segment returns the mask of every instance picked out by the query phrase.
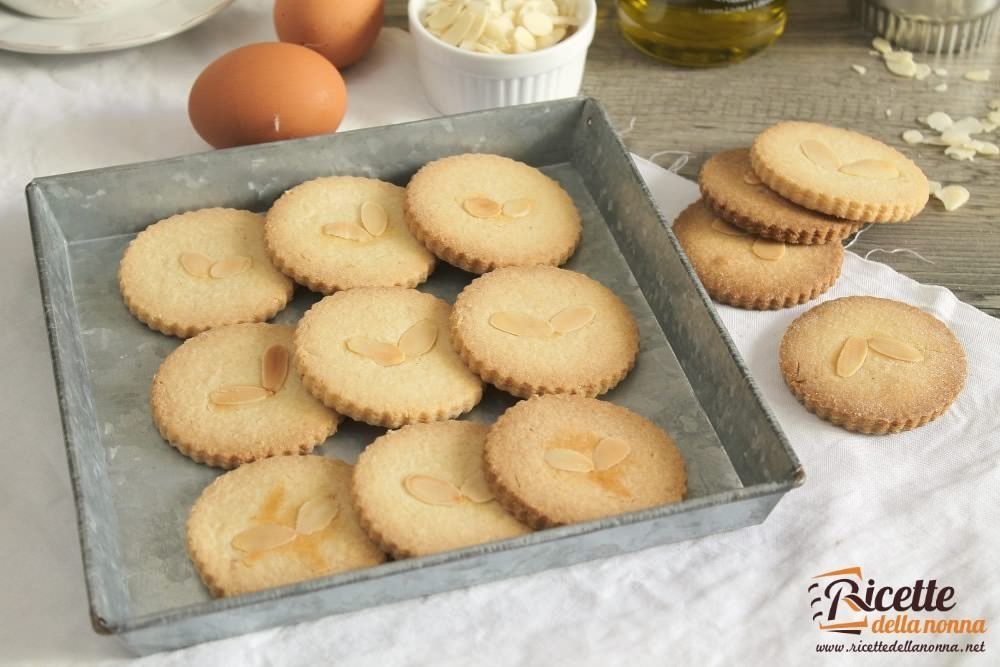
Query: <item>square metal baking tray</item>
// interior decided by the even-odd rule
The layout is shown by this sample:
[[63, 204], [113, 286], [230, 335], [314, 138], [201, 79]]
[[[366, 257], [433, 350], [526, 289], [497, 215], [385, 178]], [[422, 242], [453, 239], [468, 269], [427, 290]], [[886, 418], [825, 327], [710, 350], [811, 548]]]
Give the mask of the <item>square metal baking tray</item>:
[[[602, 109], [591, 99], [569, 99], [78, 173], [37, 179], [26, 189], [74, 493], [93, 625], [99, 632], [118, 634], [135, 652], [146, 653], [502, 579], [755, 524], [766, 517], [783, 494], [803, 480], [799, 463], [756, 387]], [[639, 320], [642, 350], [635, 371], [605, 398], [649, 417], [674, 435], [689, 467], [689, 497], [683, 503], [535, 533], [519, 538], [337, 575], [235, 598], [212, 600], [201, 584], [185, 552], [185, 521], [190, 506], [219, 471], [194, 463], [161, 441], [148, 414], [148, 389], [156, 368], [179, 341], [150, 331], [129, 315], [117, 291], [116, 272], [123, 249], [138, 230], [173, 213], [205, 207], [225, 206], [264, 211], [285, 189], [319, 175], [355, 174], [404, 184], [421, 165], [438, 157], [463, 152], [497, 152], [539, 167], [561, 182], [577, 203], [584, 221], [583, 242], [567, 267], [588, 273], [619, 293]], [[381, 430], [349, 422], [317, 452], [352, 460]], [[472, 276], [442, 265], [423, 288], [451, 300]], [[514, 400], [492, 389], [470, 418], [491, 421]], [[317, 297], [303, 291], [277, 321], [292, 324]]]

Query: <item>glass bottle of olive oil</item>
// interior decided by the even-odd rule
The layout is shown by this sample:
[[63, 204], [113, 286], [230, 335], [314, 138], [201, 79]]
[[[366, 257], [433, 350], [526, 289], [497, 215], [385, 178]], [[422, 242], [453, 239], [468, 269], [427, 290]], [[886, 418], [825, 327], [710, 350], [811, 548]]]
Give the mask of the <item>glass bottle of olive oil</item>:
[[786, 21], [786, 0], [618, 0], [618, 10], [621, 29], [627, 39], [644, 53], [673, 64], [689, 66], [712, 66], [738, 62], [770, 45], [783, 33]]

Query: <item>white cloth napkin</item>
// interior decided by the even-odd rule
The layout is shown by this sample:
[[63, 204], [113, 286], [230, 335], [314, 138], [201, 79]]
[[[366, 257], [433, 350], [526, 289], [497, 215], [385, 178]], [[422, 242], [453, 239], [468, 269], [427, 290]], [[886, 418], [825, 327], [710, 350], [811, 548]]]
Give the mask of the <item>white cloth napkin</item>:
[[[853, 435], [822, 422], [802, 409], [784, 387], [775, 363], [778, 340], [786, 325], [809, 305], [772, 314], [718, 309], [808, 472], [805, 486], [790, 493], [762, 526], [418, 600], [216, 642], [140, 660], [148, 665], [477, 665], [814, 664], [818, 642], [855, 640], [817, 631], [806, 591], [812, 575], [853, 564], [885, 583], [904, 586], [917, 578], [934, 578], [957, 589], [955, 614], [997, 620], [998, 489], [1000, 485], [997, 445], [1000, 359], [998, 322], [958, 300], [944, 288], [919, 285], [884, 266], [848, 254], [841, 280], [824, 298], [870, 293], [910, 302], [945, 320], [966, 347], [970, 361], [970, 380], [955, 406], [940, 421], [908, 434], [873, 438]], [[22, 189], [32, 176], [176, 155], [205, 149], [187, 125], [184, 108], [188, 86], [206, 61], [242, 43], [271, 39], [268, 0], [244, 0], [201, 28], [164, 43], [121, 53], [73, 58], [42, 58], [0, 54], [0, 234], [0, 301], [6, 320], [0, 331], [0, 421], [4, 428], [0, 477], [0, 662], [33, 664], [119, 662], [127, 655], [114, 640], [93, 635], [89, 627], [72, 503]], [[385, 30], [371, 56], [348, 73], [350, 107], [345, 129], [433, 116], [420, 91], [409, 38], [400, 30]], [[697, 195], [694, 184], [640, 160], [640, 167], [668, 220]], [[883, 655], [864, 658], [880, 664], [922, 664], [914, 655]], [[985, 662], [997, 659], [988, 634]], [[952, 654], [946, 661], [957, 665], [973, 656]], [[923, 664], [942, 664], [941, 656], [922, 656]]]

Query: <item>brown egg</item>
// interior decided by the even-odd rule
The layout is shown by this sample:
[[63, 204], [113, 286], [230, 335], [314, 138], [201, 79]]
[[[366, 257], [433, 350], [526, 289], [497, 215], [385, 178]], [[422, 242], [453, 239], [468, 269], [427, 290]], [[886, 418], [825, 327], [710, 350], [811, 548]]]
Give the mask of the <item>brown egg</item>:
[[299, 44], [310, 48], [321, 54], [336, 66], [341, 68], [349, 66], [364, 56], [375, 42], [383, 24], [384, 0], [276, 0], [274, 7], [274, 21], [277, 34], [281, 41]]
[[275, 42], [251, 44], [231, 51], [210, 64], [197, 78], [190, 91], [188, 109], [193, 127], [204, 140], [216, 148], [221, 148], [329, 133], [337, 129], [346, 111], [347, 99], [345, 84], [338, 70], [327, 60], [310, 49], [292, 44]]

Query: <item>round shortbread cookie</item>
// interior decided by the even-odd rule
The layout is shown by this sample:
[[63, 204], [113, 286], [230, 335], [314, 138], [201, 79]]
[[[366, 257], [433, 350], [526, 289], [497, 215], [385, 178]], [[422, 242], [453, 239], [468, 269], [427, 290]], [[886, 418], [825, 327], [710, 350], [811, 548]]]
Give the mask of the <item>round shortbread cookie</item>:
[[153, 378], [151, 400], [153, 419], [162, 436], [182, 453], [200, 463], [227, 468], [275, 455], [308, 453], [336, 431], [340, 417], [306, 392], [290, 363], [294, 329], [289, 326], [250, 323], [226, 326], [206, 332], [186, 341], [166, 358]]
[[210, 208], [179, 214], [153, 224], [136, 236], [125, 250], [119, 269], [119, 286], [126, 306], [141, 321], [154, 330], [170, 335], [189, 337], [206, 330], [228, 324], [268, 320], [285, 307], [293, 294], [294, 284], [271, 264], [264, 247], [264, 217], [258, 214], [234, 209]]
[[450, 419], [471, 409], [482, 399], [482, 383], [463, 363], [453, 348], [448, 328], [449, 304], [439, 298], [412, 289], [388, 288], [358, 288], [328, 296], [313, 306], [300, 321], [295, 334], [295, 362], [309, 391], [327, 405], [356, 420], [393, 429], [409, 423]]
[[943, 414], [960, 393], [966, 379], [966, 357], [963, 347], [946, 325], [928, 313], [907, 304], [892, 300], [867, 296], [853, 296], [829, 301], [816, 306], [794, 320], [782, 338], [779, 353], [780, 370], [791, 391], [806, 408], [821, 418], [851, 431], [879, 434], [909, 430], [923, 425]]
[[652, 422], [622, 407], [600, 400], [581, 397], [552, 395], [535, 397], [517, 404], [505, 412], [487, 434], [484, 456], [486, 480], [500, 503], [524, 523], [538, 529], [600, 518], [680, 501], [686, 496], [687, 476], [682, 456], [670, 436]]
[[412, 235], [404, 221], [404, 189], [391, 183], [369, 178], [335, 176], [311, 180], [286, 191], [274, 204], [267, 214], [266, 233], [267, 250], [276, 267], [299, 283], [314, 291], [329, 294], [335, 291], [366, 286], [394, 286], [413, 287], [425, 281], [434, 269], [436, 259]]
[[428, 424], [415, 424], [387, 433], [370, 444], [359, 457], [353, 476], [354, 505], [361, 524], [373, 541], [396, 558], [416, 557], [515, 537], [529, 532], [528, 528], [519, 522], [495, 500], [485, 481], [482, 458], [487, 426], [469, 421], [448, 421]]
[[754, 171], [764, 184], [782, 196], [804, 207], [844, 219], [862, 222], [904, 222], [918, 214], [926, 205], [929, 195], [928, 180], [918, 166], [895, 149], [873, 138], [853, 131], [810, 122], [784, 121], [769, 128], [756, 137], [751, 150], [751, 159]]
[[609, 289], [584, 274], [549, 266], [502, 268], [475, 279], [459, 294], [451, 315], [451, 328], [454, 344], [465, 363], [485, 381], [515, 396], [526, 397], [537, 394], [562, 393], [596, 396], [604, 393], [622, 381], [634, 365], [639, 347], [638, 327], [628, 307]]
[[580, 216], [571, 198], [558, 183], [533, 167], [505, 157], [487, 154], [465, 154], [444, 158], [428, 163], [415, 174], [406, 188], [406, 220], [414, 234], [439, 258], [466, 271], [484, 273], [500, 267], [542, 264], [559, 265], [567, 261], [579, 243], [582, 231]]
[[342, 461], [315, 456], [281, 456], [254, 462], [220, 476], [203, 491], [191, 510], [187, 525], [187, 544], [189, 555], [203, 581], [214, 597], [237, 595], [380, 564], [386, 556], [372, 543], [359, 525], [350, 497], [352, 467]]
[[787, 245], [781, 242], [754, 237], [720, 219], [699, 200], [684, 210], [674, 223], [673, 230], [707, 292], [715, 301], [741, 308], [759, 310], [785, 308], [807, 302], [829, 289], [839, 277], [844, 255], [843, 247], [837, 242], [818, 245]]
[[748, 149], [741, 148], [722, 152], [711, 157], [703, 166], [699, 174], [699, 184], [704, 202], [714, 212], [724, 220], [755, 235], [791, 244], [821, 244], [841, 240], [858, 231], [860, 224], [835, 218], [800, 206], [778, 195], [763, 184], [753, 171]]

